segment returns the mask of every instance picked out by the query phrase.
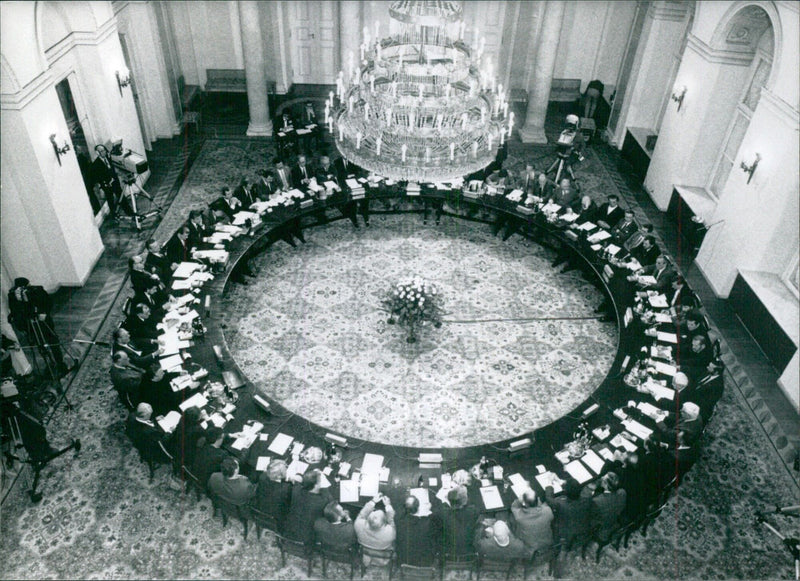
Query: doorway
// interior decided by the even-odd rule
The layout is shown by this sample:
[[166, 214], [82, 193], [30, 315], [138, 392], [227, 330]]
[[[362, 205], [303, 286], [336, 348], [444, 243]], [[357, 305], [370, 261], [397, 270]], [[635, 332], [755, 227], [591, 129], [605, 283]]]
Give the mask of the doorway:
[[69, 76], [55, 85], [62, 112], [68, 127], [69, 132], [86, 190], [94, 215], [98, 215], [102, 209], [105, 202], [101, 191], [95, 191], [91, 171], [91, 159], [88, 145], [84, 130], [79, 117], [69, 82]]
[[336, 3], [329, 0], [305, 0], [287, 3], [291, 28], [291, 51], [293, 71], [293, 82], [300, 84], [334, 84], [336, 75], [335, 61], [337, 52], [336, 38], [338, 26], [338, 12]]

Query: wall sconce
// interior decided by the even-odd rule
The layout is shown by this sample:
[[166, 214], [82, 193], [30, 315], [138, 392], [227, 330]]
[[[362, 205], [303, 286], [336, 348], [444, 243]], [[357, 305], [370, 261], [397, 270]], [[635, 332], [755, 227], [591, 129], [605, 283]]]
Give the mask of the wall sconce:
[[749, 184], [756, 169], [761, 159], [760, 154], [756, 153], [755, 155], [755, 159], [752, 164], [748, 165], [743, 160], [740, 164], [740, 167], [748, 176], [747, 184]]
[[687, 87], [683, 86], [679, 92], [673, 92], [671, 96], [672, 100], [678, 103], [677, 110], [680, 111], [682, 103], [687, 92]]
[[66, 154], [70, 149], [69, 142], [65, 141], [63, 146], [59, 147], [56, 142], [56, 134], [51, 134], [49, 138], [51, 142], [59, 164], [61, 167], [60, 157]]
[[116, 76], [118, 83], [120, 94], [122, 97], [122, 91], [123, 87], [128, 87], [131, 83], [131, 76], [130, 72], [126, 67], [121, 70], [116, 71]]

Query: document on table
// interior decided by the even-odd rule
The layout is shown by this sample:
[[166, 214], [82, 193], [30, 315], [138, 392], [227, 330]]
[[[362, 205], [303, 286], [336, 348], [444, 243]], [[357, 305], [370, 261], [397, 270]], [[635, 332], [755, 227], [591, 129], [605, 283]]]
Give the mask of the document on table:
[[308, 464], [299, 460], [293, 460], [287, 467], [287, 480], [291, 480], [295, 475], [303, 475], [308, 468]]
[[678, 344], [677, 335], [674, 333], [670, 333], [658, 331], [656, 336], [657, 340], [669, 343]]
[[170, 382], [173, 392], [181, 391], [185, 389], [191, 385], [193, 381], [191, 375], [182, 375], [171, 380]]
[[379, 485], [380, 485], [378, 473], [362, 473], [360, 480], [360, 496], [369, 497], [375, 497], [379, 492]]
[[665, 363], [664, 362], [656, 361], [655, 366], [656, 371], [665, 375], [672, 376], [676, 374], [677, 370], [676, 366]]
[[340, 503], [357, 503], [359, 499], [359, 482], [356, 480], [343, 480], [339, 482], [340, 494]]
[[655, 308], [668, 308], [668, 303], [666, 298], [662, 293], [657, 295], [649, 296], [648, 300], [651, 305]]
[[579, 460], [575, 460], [565, 465], [564, 469], [580, 484], [582, 484], [592, 479], [592, 475]]
[[331, 483], [324, 472], [320, 472], [319, 475], [319, 484], [320, 488], [330, 488], [332, 484]]
[[580, 230], [586, 231], [590, 231], [598, 227], [597, 226], [597, 225], [589, 221], [588, 221], [578, 226], [579, 231]]
[[529, 484], [520, 473], [514, 473], [516, 474], [509, 475], [508, 479], [511, 483], [511, 488], [517, 497], [517, 498], [521, 499], [524, 492], [529, 488]]
[[196, 298], [192, 293], [187, 293], [187, 294], [177, 298], [175, 301], [174, 306], [175, 308], [179, 308], [194, 300]]
[[578, 214], [572, 213], [574, 214], [567, 215], [563, 215], [559, 218], [564, 222], [571, 223], [575, 221], [579, 216]]
[[581, 460], [596, 474], [600, 474], [604, 465], [603, 459], [599, 456], [592, 450], [588, 450], [582, 458]]
[[668, 324], [672, 322], [672, 320], [671, 316], [665, 313], [664, 313], [658, 312], [660, 313], [655, 313], [655, 315], [654, 319], [656, 323], [664, 324]]
[[192, 407], [202, 408], [206, 406], [208, 402], [207, 398], [201, 393], [197, 393], [192, 396], [184, 401], [179, 405], [179, 410], [184, 411]]
[[192, 280], [188, 279], [174, 279], [171, 286], [172, 290], [187, 290], [191, 289], [192, 285]]
[[181, 417], [180, 413], [174, 410], [172, 410], [159, 420], [158, 419], [158, 424], [164, 432], [169, 433], [173, 432], [180, 421]]
[[257, 223], [260, 219], [257, 213], [245, 211], [240, 211], [234, 215], [233, 225], [239, 226], [245, 224], [247, 220], [251, 220], [252, 223]]
[[416, 516], [421, 517], [427, 516], [431, 514], [431, 503], [427, 488], [412, 488], [408, 493], [418, 499], [419, 503], [419, 508]]
[[173, 273], [172, 278], [188, 278], [194, 272], [202, 267], [202, 265], [198, 263], [192, 262], [181, 262]]
[[163, 358], [159, 360], [159, 364], [162, 370], [169, 371], [173, 369], [182, 365], [183, 361], [182, 357], [178, 354]]
[[587, 238], [587, 241], [591, 243], [598, 242], [611, 238], [611, 234], [604, 230], [600, 230]]
[[212, 249], [210, 250], [197, 250], [194, 255], [195, 257], [208, 260], [212, 262], [227, 262], [229, 254], [226, 250], [222, 249]]
[[385, 458], [381, 455], [366, 453], [363, 460], [361, 470], [364, 473], [373, 473], [377, 474], [381, 469]]
[[324, 182], [324, 187], [325, 185], [326, 189], [333, 190], [338, 190], [339, 186], [334, 182], [329, 180]]
[[645, 385], [647, 389], [656, 400], [657, 401], [661, 399], [666, 399], [673, 402], [675, 395], [675, 390], [671, 388], [664, 386], [654, 382], [647, 382]]
[[294, 438], [291, 436], [281, 433], [279, 433], [275, 438], [271, 444], [269, 445], [268, 450], [279, 456], [284, 455], [288, 449]]
[[496, 510], [504, 507], [504, 504], [498, 488], [496, 485], [486, 487], [482, 487], [479, 489], [486, 510]]
[[343, 461], [339, 464], [338, 475], [342, 477], [347, 477], [351, 467], [351, 464]]
[[552, 472], [546, 471], [535, 476], [536, 481], [538, 482], [542, 489], [546, 489], [549, 485], [553, 488], [553, 493], [556, 494], [560, 493], [562, 490], [561, 480]]
[[561, 208], [561, 206], [557, 204], [553, 203], [549, 203], [542, 207], [542, 211], [546, 213], [557, 213]]
[[221, 232], [231, 233], [234, 237], [242, 233], [242, 229], [236, 226], [228, 224], [216, 224], [215, 227], [216, 231]]
[[361, 187], [357, 181], [357, 180], [353, 178], [346, 179], [346, 181], [348, 187], [352, 190], [352, 189], [356, 189]]
[[629, 452], [633, 452], [639, 449], [637, 445], [621, 435], [622, 434], [617, 434], [610, 442], [610, 444], [618, 448], [623, 448]]
[[614, 244], [609, 244], [606, 249], [606, 250], [610, 255], [615, 256], [621, 249], [620, 247]]
[[653, 431], [650, 429], [644, 426], [635, 420], [629, 419], [621, 422], [629, 432], [643, 440], [647, 440], [652, 435]]
[[647, 275], [640, 275], [638, 278], [638, 282], [643, 285], [652, 286], [657, 285], [657, 281], [654, 276]]
[[267, 456], [259, 456], [257, 462], [256, 471], [261, 472], [266, 470], [271, 460], [271, 458]]

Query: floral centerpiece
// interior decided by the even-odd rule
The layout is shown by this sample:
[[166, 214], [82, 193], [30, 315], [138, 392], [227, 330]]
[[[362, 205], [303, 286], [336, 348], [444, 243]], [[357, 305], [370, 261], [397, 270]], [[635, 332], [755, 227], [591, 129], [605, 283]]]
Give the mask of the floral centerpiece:
[[381, 302], [389, 314], [388, 324], [398, 324], [408, 331], [407, 342], [413, 344], [416, 340], [417, 330], [422, 326], [430, 324], [437, 328], [441, 327], [443, 310], [441, 304], [441, 298], [436, 287], [432, 284], [420, 278], [416, 277], [398, 283], [388, 291], [386, 298]]
[[566, 445], [565, 448], [569, 455], [570, 459], [574, 460], [583, 456], [591, 445], [591, 439], [587, 424], [584, 422], [578, 426], [578, 428], [573, 435], [573, 440]]

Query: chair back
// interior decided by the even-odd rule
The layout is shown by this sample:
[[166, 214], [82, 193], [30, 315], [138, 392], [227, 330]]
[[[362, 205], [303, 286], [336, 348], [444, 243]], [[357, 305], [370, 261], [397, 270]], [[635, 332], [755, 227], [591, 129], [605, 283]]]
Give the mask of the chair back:
[[425, 567], [408, 565], [409, 564], [402, 564], [399, 566], [400, 578], [404, 580], [408, 580], [429, 581], [438, 577], [439, 572], [435, 566], [429, 566]]
[[128, 296], [124, 301], [121, 308], [122, 312], [126, 317], [130, 316], [131, 312], [132, 304], [132, 296]]
[[510, 578], [514, 569], [519, 561], [517, 558], [505, 559], [493, 559], [479, 553], [477, 559], [477, 564], [476, 568], [479, 580], [481, 572], [497, 572], [506, 574], [506, 578]]
[[237, 505], [213, 493], [211, 495], [213, 505], [227, 516], [236, 518], [242, 520], [246, 520], [249, 516], [249, 508], [245, 505]]
[[[394, 569], [395, 559], [395, 553], [393, 549], [377, 550], [359, 544], [359, 553], [361, 565], [361, 576], [363, 577], [366, 570], [367, 566], [383, 567], [387, 568], [390, 580]], [[365, 562], [365, 558], [368, 558], [370, 562], [368, 566]]]
[[276, 542], [281, 554], [282, 567], [286, 567], [286, 555], [287, 553], [307, 560], [307, 566], [308, 576], [311, 576], [313, 563], [312, 545], [305, 542], [292, 539], [286, 537], [281, 534], [276, 534]]
[[357, 545], [353, 544], [347, 546], [331, 545], [316, 540], [313, 550], [322, 557], [323, 576], [327, 578], [327, 565], [330, 561], [350, 565], [350, 579], [353, 579], [358, 557]]
[[262, 530], [267, 529], [277, 534], [281, 532], [277, 518], [271, 515], [257, 509], [252, 504], [248, 506], [248, 510], [250, 518], [256, 526], [257, 534], [259, 538]]
[[181, 469], [182, 476], [186, 485], [186, 493], [191, 489], [195, 490], [198, 501], [199, 501], [205, 488], [197, 477], [191, 470], [182, 464]]

